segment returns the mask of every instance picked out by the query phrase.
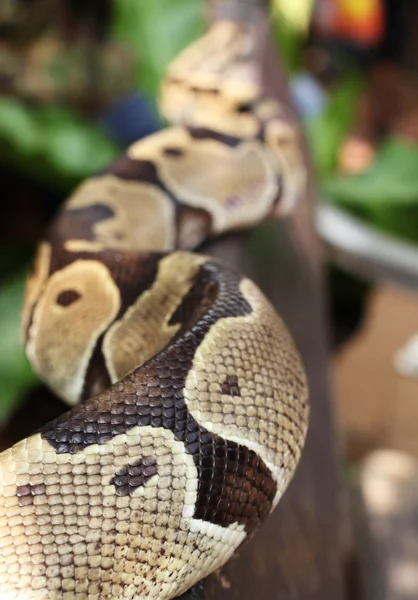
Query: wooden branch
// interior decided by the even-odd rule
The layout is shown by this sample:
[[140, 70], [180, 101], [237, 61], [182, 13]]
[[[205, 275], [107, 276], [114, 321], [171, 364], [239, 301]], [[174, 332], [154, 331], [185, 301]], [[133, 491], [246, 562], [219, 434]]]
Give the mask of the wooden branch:
[[[254, 600], [341, 600], [343, 596], [343, 569], [345, 560], [342, 517], [339, 503], [338, 464], [327, 379], [327, 348], [322, 289], [321, 258], [311, 216], [314, 188], [311, 177], [309, 189], [305, 202], [287, 222], [264, 224], [252, 233], [228, 237], [211, 245], [206, 251], [225, 259], [256, 281], [271, 300], [292, 332], [303, 357], [309, 381], [311, 408], [311, 424], [303, 457], [294, 479], [275, 512], [266, 522], [259, 533], [240, 551], [238, 557], [185, 596], [181, 600]], [[282, 69], [277, 64], [276, 54], [268, 37], [266, 20], [260, 11], [257, 15], [260, 39], [265, 41], [264, 71], [267, 89], [292, 110]], [[310, 163], [307, 153], [306, 160], [310, 170]]]

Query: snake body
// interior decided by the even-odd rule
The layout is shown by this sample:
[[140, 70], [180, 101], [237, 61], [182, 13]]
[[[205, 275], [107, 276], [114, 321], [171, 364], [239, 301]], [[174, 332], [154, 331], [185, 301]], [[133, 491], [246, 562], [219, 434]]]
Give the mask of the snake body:
[[223, 263], [191, 251], [211, 237], [291, 212], [306, 184], [297, 126], [280, 103], [264, 96], [259, 77], [252, 24], [220, 20], [171, 64], [162, 87], [161, 106], [172, 126], [134, 144], [111, 167], [82, 184], [61, 209], [40, 246], [26, 292], [22, 326], [27, 353], [36, 371], [73, 409], [0, 455], [0, 596], [2, 600], [73, 600], [172, 599], [224, 564], [275, 507], [295, 471], [304, 442], [308, 423], [307, 386], [301, 361], [285, 325], [255, 284]]

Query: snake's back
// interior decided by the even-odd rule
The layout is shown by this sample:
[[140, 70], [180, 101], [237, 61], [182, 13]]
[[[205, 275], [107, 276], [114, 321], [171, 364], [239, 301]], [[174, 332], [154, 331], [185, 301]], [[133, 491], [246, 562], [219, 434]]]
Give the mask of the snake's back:
[[0, 596], [2, 600], [170, 600], [225, 563], [276, 506], [295, 471], [306, 436], [308, 413], [306, 380], [301, 360], [285, 325], [255, 284], [223, 263], [191, 251], [208, 238], [290, 212], [304, 188], [304, 170], [297, 127], [280, 103], [265, 97], [257, 79], [252, 25], [221, 21], [174, 62], [163, 85], [162, 107], [175, 125], [133, 145], [116, 163], [80, 186], [58, 214], [40, 247], [27, 289], [22, 325], [27, 353], [36, 371], [73, 409], [0, 455]]

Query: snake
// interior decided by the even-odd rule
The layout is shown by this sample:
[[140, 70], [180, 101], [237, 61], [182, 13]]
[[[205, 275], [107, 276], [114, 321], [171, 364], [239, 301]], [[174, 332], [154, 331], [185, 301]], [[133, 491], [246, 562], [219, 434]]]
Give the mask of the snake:
[[67, 412], [0, 454], [0, 596], [2, 600], [167, 600], [177, 597], [226, 563], [251, 537], [277, 505], [292, 478], [302, 454], [309, 421], [308, 385], [302, 360], [287, 326], [254, 282], [221, 260], [197, 252], [207, 240], [291, 214], [305, 194], [306, 179], [300, 128], [286, 106], [265, 92], [260, 75], [257, 31], [252, 19], [233, 19], [227, 16], [213, 20], [200, 39], [190, 44], [167, 66], [158, 101], [168, 126], [136, 142], [105, 169], [80, 184], [56, 214], [39, 245], [26, 288], [22, 316], [22, 331], [26, 352], [37, 375], [70, 406]]

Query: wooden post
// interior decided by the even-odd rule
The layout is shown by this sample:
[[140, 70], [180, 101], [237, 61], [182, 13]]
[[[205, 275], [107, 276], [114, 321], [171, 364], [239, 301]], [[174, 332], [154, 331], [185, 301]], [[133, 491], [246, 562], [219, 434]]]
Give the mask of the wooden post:
[[[295, 477], [277, 508], [254, 538], [220, 571], [183, 596], [182, 600], [337, 600], [343, 599], [343, 568], [345, 559], [339, 495], [337, 449], [333, 427], [328, 384], [327, 347], [321, 269], [321, 257], [311, 218], [314, 196], [314, 186], [310, 175], [309, 189], [304, 202], [289, 220], [279, 223], [267, 223], [250, 233], [227, 237], [212, 244], [203, 250], [225, 259], [257, 282], [275, 306], [292, 332], [303, 358], [309, 381], [311, 409], [311, 422], [306, 447]], [[254, 22], [258, 21], [260, 40], [266, 39], [263, 62], [266, 84], [270, 92], [291, 108], [283, 72], [268, 36], [265, 10], [253, 0]], [[306, 152], [306, 159], [311, 174], [310, 162]]]

